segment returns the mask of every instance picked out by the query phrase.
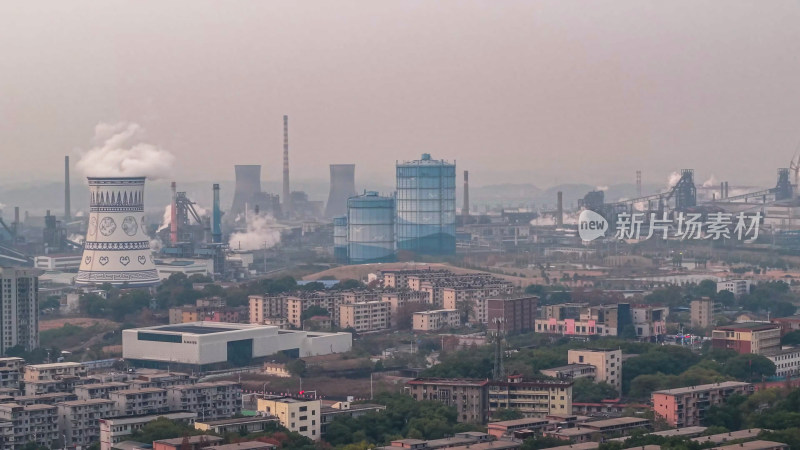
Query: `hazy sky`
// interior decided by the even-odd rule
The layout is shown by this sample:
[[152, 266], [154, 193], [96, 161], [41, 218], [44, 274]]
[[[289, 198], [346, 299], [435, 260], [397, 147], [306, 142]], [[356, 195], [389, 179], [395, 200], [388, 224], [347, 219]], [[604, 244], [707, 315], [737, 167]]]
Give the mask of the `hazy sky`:
[[472, 183], [531, 182], [542, 187], [567, 182], [602, 184], [634, 181], [635, 170], [642, 169], [645, 183], [665, 183], [670, 171], [694, 167], [699, 183], [711, 175], [741, 183], [774, 184], [776, 168], [787, 166], [800, 138], [800, 1], [596, 0], [374, 1], [71, 1], [0, 2], [0, 182], [61, 177], [63, 155], [90, 148], [95, 124], [127, 121], [145, 127], [149, 141], [172, 151], [178, 159], [173, 175], [180, 181], [232, 179], [234, 163], [264, 165], [264, 179], [280, 179], [282, 151], [282, 114], [290, 115], [292, 179], [328, 178], [328, 163], [356, 163], [359, 187], [373, 183], [392, 184], [395, 159], [416, 159], [423, 152], [458, 162], [458, 169], [470, 169]]

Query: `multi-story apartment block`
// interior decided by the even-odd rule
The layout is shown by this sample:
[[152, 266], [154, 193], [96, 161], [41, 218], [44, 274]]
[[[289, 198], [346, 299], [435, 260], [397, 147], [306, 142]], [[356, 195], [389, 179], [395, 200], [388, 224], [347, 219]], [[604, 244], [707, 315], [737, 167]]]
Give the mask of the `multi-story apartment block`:
[[16, 448], [28, 442], [35, 442], [48, 448], [60, 448], [59, 436], [57, 419], [58, 419], [56, 406], [48, 405], [31, 405], [25, 406], [14, 403], [2, 403], [0, 407], [0, 421], [13, 422], [13, 440]]
[[8, 388], [19, 389], [20, 385], [20, 381], [22, 377], [22, 373], [25, 363], [24, 359], [17, 357], [5, 357], [0, 359], [0, 388]]
[[386, 409], [386, 405], [372, 404], [352, 404], [348, 401], [334, 402], [323, 402], [321, 409], [321, 433], [324, 437], [327, 432], [327, 426], [337, 418], [344, 418], [342, 417], [353, 418], [358, 417], [373, 412], [382, 411]]
[[233, 308], [217, 307], [183, 306], [185, 307], [170, 308], [169, 313], [170, 324], [190, 323], [204, 321], [238, 323], [240, 319], [239, 312]]
[[0, 355], [4, 355], [8, 349], [18, 345], [29, 351], [38, 347], [38, 293], [39, 289], [38, 276], [43, 272], [37, 269], [6, 267], [0, 267], [0, 320], [3, 332], [0, 338]]
[[371, 331], [386, 329], [391, 326], [391, 303], [387, 301], [369, 301], [365, 302], [345, 303], [339, 306], [339, 328], [343, 329], [352, 328], [358, 332]]
[[218, 420], [195, 421], [194, 428], [203, 431], [211, 431], [219, 435], [224, 435], [230, 433], [237, 433], [241, 435], [264, 432], [268, 430], [275, 422], [279, 422], [278, 418], [271, 416], [247, 416], [243, 417], [237, 417]]
[[572, 415], [572, 382], [566, 381], [525, 381], [521, 375], [508, 376], [506, 381], [492, 381], [488, 383], [488, 397], [490, 413], [496, 412], [498, 408], [517, 409], [526, 417], [537, 417], [542, 418], [549, 415]]
[[343, 294], [336, 292], [310, 292], [287, 297], [286, 302], [286, 317], [290, 323], [297, 328], [302, 328], [301, 317], [303, 312], [312, 306], [318, 306], [327, 310], [331, 316], [334, 323], [338, 323], [339, 307], [343, 302]]
[[267, 319], [274, 318], [286, 318], [286, 296], [267, 296], [251, 295], [249, 298], [249, 321], [253, 324], [264, 324]]
[[712, 325], [714, 304], [713, 300], [707, 297], [702, 297], [704, 298], [696, 299], [691, 301], [690, 311], [691, 325], [694, 328], [708, 328]]
[[148, 423], [161, 417], [185, 424], [192, 425], [197, 417], [195, 412], [182, 411], [151, 415], [121, 416], [122, 417], [105, 418], [100, 420], [100, 444], [101, 450], [111, 450], [114, 445], [118, 443], [129, 439], [130, 435], [141, 428]]
[[58, 430], [66, 440], [66, 446], [86, 447], [100, 439], [100, 419], [111, 417], [115, 416], [114, 403], [110, 400], [97, 398], [89, 400], [79, 400], [57, 403], [58, 419]]
[[777, 324], [756, 322], [749, 322], [716, 327], [712, 332], [712, 348], [732, 349], [741, 354], [755, 353], [756, 354], [768, 353], [780, 350], [781, 327]]
[[489, 380], [430, 378], [417, 378], [406, 383], [405, 391], [416, 400], [421, 401], [425, 400], [438, 401], [456, 408], [458, 422], [482, 424], [488, 421], [489, 402], [488, 397]]
[[733, 293], [735, 297], [739, 297], [745, 294], [749, 294], [750, 290], [751, 282], [750, 280], [727, 280], [723, 281], [717, 282], [717, 293], [724, 291], [722, 290], [727, 290]]
[[718, 383], [655, 391], [650, 395], [655, 415], [662, 417], [671, 427], [687, 427], [700, 425], [709, 407], [725, 403], [729, 397], [735, 394], [742, 395], [747, 395], [753, 392], [753, 385], [749, 383], [732, 381]]
[[491, 298], [487, 300], [487, 310], [489, 329], [495, 331], [501, 331], [504, 333], [520, 333], [534, 330], [536, 317], [536, 308], [538, 301], [538, 297], [526, 296], [527, 297], [507, 298]]
[[390, 327], [394, 327], [397, 325], [396, 320], [400, 311], [408, 305], [430, 304], [430, 296], [426, 293], [419, 291], [413, 291], [405, 289], [400, 291], [390, 292], [385, 292], [381, 294], [381, 301], [388, 301], [390, 305], [390, 314], [391, 320]]
[[460, 314], [458, 310], [448, 309], [423, 311], [413, 313], [413, 330], [418, 331], [435, 331], [447, 328], [456, 328], [460, 326]]
[[214, 420], [232, 417], [241, 412], [241, 400], [242, 394], [241, 385], [232, 381], [219, 381], [167, 387], [167, 402], [170, 410], [186, 410], [196, 412], [202, 420]]
[[135, 389], [128, 389], [109, 392], [109, 400], [114, 401], [114, 408], [119, 416], [142, 415], [151, 415], [166, 412], [170, 409], [167, 400], [167, 390], [159, 388], [139, 388]]
[[104, 383], [87, 384], [75, 387], [74, 392], [78, 399], [79, 400], [102, 399], [108, 399], [111, 392], [128, 389], [129, 385], [127, 383], [119, 382], [110, 382]]
[[597, 382], [605, 382], [614, 387], [619, 392], [621, 392], [622, 370], [622, 351], [619, 349], [570, 349], [568, 352], [568, 364], [588, 364], [595, 367], [595, 373], [594, 380]]
[[488, 299], [493, 298], [498, 298], [513, 294], [513, 285], [509, 282], [498, 280], [494, 280], [490, 282], [470, 284], [470, 283], [446, 285], [442, 287], [442, 302], [444, 309], [458, 309], [458, 305], [468, 302], [471, 302], [471, 308], [470, 321], [474, 323], [489, 323], [487, 308]]
[[776, 371], [775, 375], [781, 377], [793, 377], [800, 374], [800, 349], [796, 348], [791, 348], [762, 352], [761, 354], [773, 362], [776, 367]]
[[62, 362], [60, 363], [38, 364], [25, 366], [23, 379], [25, 382], [48, 381], [57, 381], [67, 377], [85, 377], [88, 373], [87, 369], [83, 364], [74, 362]]
[[567, 304], [550, 305], [543, 307], [543, 318], [536, 320], [536, 332], [565, 335], [594, 336], [620, 336], [629, 326], [634, 335], [642, 339], [651, 339], [666, 333], [666, 320], [669, 313], [668, 308], [654, 305], [633, 305], [625, 303], [595, 306], [590, 306], [585, 303], [565, 303]]
[[298, 399], [289, 397], [273, 396], [268, 396], [265, 398], [259, 398], [257, 402], [258, 406], [258, 411], [277, 417], [281, 424], [291, 431], [295, 431], [313, 440], [319, 440], [321, 435], [321, 404], [319, 400]]
[[346, 291], [342, 292], [342, 299], [343, 303], [359, 303], [376, 301], [380, 300], [380, 292], [373, 290], [356, 290], [352, 291]]
[[128, 385], [132, 388], [166, 388], [171, 386], [192, 384], [197, 382], [197, 378], [185, 373], [177, 372], [155, 371], [157, 372], [151, 373], [139, 374], [136, 379], [128, 381]]
[[409, 277], [415, 276], [430, 279], [452, 276], [453, 273], [444, 269], [412, 269], [410, 270], [402, 269], [396, 270], [382, 270], [381, 273], [384, 288], [403, 289], [410, 289], [408, 282]]

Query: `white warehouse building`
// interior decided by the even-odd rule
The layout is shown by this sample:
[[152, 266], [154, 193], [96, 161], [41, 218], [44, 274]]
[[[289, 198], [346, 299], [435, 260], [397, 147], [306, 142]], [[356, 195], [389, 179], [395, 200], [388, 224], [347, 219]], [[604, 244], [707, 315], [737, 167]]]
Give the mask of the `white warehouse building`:
[[123, 358], [134, 365], [140, 367], [198, 372], [259, 364], [279, 352], [295, 357], [315, 356], [349, 351], [352, 346], [352, 335], [348, 333], [330, 333], [279, 329], [279, 327], [266, 325], [211, 322], [207, 321], [157, 326], [123, 330], [122, 340], [123, 348]]

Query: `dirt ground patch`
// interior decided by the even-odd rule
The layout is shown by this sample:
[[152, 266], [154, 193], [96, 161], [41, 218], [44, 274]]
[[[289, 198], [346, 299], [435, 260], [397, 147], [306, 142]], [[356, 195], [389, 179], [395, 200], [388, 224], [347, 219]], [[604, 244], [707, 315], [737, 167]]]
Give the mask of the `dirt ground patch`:
[[[307, 377], [302, 380], [303, 389], [307, 391], [316, 390], [319, 397], [339, 399], [353, 396], [357, 399], [369, 399], [370, 393], [370, 377], [361, 378]], [[241, 378], [243, 389], [256, 392], [262, 392], [266, 384], [267, 393], [284, 394], [297, 394], [301, 382], [297, 377], [287, 378], [280, 378], [263, 375], [243, 374]], [[401, 392], [407, 378], [394, 377], [376, 373], [373, 378], [373, 394], [376, 395], [381, 392]], [[236, 380], [236, 375], [229, 379]]]
[[40, 320], [39, 324], [39, 332], [63, 327], [66, 324], [87, 328], [95, 324], [98, 324], [104, 328], [113, 328], [117, 326], [117, 323], [106, 319], [90, 318], [61, 318], [57, 319]]

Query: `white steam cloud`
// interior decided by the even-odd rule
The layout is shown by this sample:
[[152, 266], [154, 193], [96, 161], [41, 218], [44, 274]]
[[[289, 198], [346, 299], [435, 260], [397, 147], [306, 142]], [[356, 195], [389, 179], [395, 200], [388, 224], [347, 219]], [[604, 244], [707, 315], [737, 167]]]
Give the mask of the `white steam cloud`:
[[668, 179], [667, 186], [668, 189], [674, 187], [678, 182], [681, 178], [681, 174], [678, 172], [673, 172], [669, 175]]
[[171, 223], [171, 205], [169, 204], [167, 205], [166, 205], [161, 224], [159, 227], [156, 231], [159, 232], [165, 229], [170, 227]]
[[705, 181], [702, 185], [702, 187], [706, 188], [715, 187], [719, 185], [719, 182], [713, 174], [712, 174], [709, 179]]
[[279, 243], [281, 238], [280, 229], [272, 216], [249, 214], [246, 231], [242, 232], [235, 232], [230, 235], [229, 242], [229, 247], [234, 250], [244, 250], [249, 251], [273, 247]]
[[598, 185], [600, 186], [596, 186], [596, 190], [599, 191], [608, 191], [609, 187], [610, 186], [604, 185]]
[[81, 158], [76, 165], [76, 169], [91, 177], [130, 177], [143, 176], [153, 179], [167, 177], [175, 158], [172, 154], [154, 145], [142, 142], [144, 130], [141, 126], [135, 123], [120, 122], [115, 124], [100, 123], [95, 128], [94, 147], [82, 154]]

